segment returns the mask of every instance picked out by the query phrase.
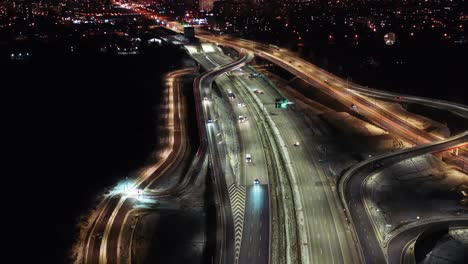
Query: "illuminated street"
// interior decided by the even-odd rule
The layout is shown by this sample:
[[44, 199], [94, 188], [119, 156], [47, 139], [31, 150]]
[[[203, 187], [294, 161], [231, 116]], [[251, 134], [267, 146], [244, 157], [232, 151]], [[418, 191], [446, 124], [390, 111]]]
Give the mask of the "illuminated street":
[[[4, 186], [20, 186], [28, 198], [38, 199], [14, 205], [28, 216], [17, 217], [20, 228], [14, 228], [17, 262], [38, 263], [109, 264], [183, 263], [188, 264], [342, 264], [346, 263], [431, 264], [465, 264], [468, 239], [468, 101], [466, 94], [467, 28], [468, 15], [462, 1], [321, 1], [185, 0], [181, 1], [95, 0], [84, 1], [54, 0], [17, 0], [0, 2], [0, 63], [2, 70], [7, 101], [14, 100], [8, 112], [7, 132], [15, 127], [14, 149], [5, 152], [17, 158], [16, 173], [9, 177], [21, 181]], [[22, 243], [34, 237], [32, 245]]]

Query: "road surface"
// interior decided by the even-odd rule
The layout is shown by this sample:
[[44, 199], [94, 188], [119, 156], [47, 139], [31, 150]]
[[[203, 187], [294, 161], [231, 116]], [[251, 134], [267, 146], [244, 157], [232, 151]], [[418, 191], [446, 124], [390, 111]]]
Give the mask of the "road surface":
[[[118, 250], [119, 246], [120, 231], [126, 215], [130, 211], [137, 200], [135, 196], [136, 190], [142, 190], [146, 188], [148, 184], [170, 167], [181, 153], [176, 151], [181, 147], [181, 127], [179, 113], [179, 84], [169, 83], [169, 91], [168, 95], [169, 111], [166, 118], [169, 126], [175, 128], [169, 131], [169, 143], [167, 148], [161, 155], [161, 159], [156, 163], [145, 168], [129, 187], [121, 193], [114, 194], [104, 201], [104, 205], [101, 209], [98, 217], [93, 224], [83, 246], [82, 263], [117, 263], [119, 258]], [[176, 78], [189, 73], [193, 72], [194, 69], [185, 69], [169, 74], [170, 78]]]
[[[309, 133], [310, 129], [292, 111], [275, 109], [274, 105], [275, 99], [281, 97], [278, 91], [262, 78], [249, 79], [250, 70], [243, 67], [244, 75], [235, 75], [230, 78], [239, 89], [243, 89], [253, 96], [255, 90], [263, 90], [264, 94], [257, 95], [269, 112], [274, 113], [272, 117], [282, 136], [289, 144], [288, 149], [291, 156], [293, 166], [298, 179], [305, 218], [307, 234], [310, 243], [307, 247], [311, 261], [318, 263], [356, 263], [358, 259], [356, 250], [349, 231], [344, 221], [344, 216], [341, 211], [338, 197], [330, 185], [330, 180], [321, 164], [317, 162], [319, 160], [315, 147], [318, 145], [313, 136]], [[301, 146], [297, 147], [293, 146], [294, 141], [302, 142]], [[217, 61], [219, 56], [212, 56], [212, 60]]]
[[[235, 117], [242, 116], [246, 116], [249, 118], [244, 122], [239, 122], [238, 118], [231, 120], [222, 120], [222, 122], [233, 122], [238, 124], [241, 146], [241, 166], [240, 181], [236, 184], [246, 186], [246, 195], [245, 214], [242, 239], [239, 259], [239, 263], [269, 263], [269, 255], [270, 226], [269, 217], [268, 172], [266, 165], [266, 158], [264, 153], [266, 149], [262, 144], [260, 127], [257, 124], [258, 118], [252, 108], [252, 105], [248, 102], [248, 98], [244, 98], [242, 93], [238, 92], [238, 88], [227, 75], [221, 75], [216, 80], [217, 85], [225, 96], [232, 90], [237, 98], [228, 99], [235, 113]], [[233, 60], [226, 56], [214, 52], [203, 54], [191, 54], [204, 68], [211, 69], [228, 63]], [[252, 162], [247, 162], [245, 158], [247, 153], [252, 155]], [[253, 186], [254, 179], [258, 179], [263, 184]], [[251, 239], [253, 235], [255, 239]]]
[[[366, 263], [386, 263], [386, 257], [380, 246], [381, 244], [374, 231], [373, 224], [366, 210], [364, 198], [362, 195], [364, 186], [365, 179], [374, 171], [382, 166], [388, 167], [401, 161], [417, 156], [438, 151], [444, 149], [465, 143], [468, 139], [468, 132], [465, 132], [453, 137], [436, 143], [422, 145], [417, 147], [403, 150], [393, 153], [380, 155], [369, 159], [358, 164], [351, 168], [344, 174], [339, 186], [342, 197], [343, 204], [352, 217], [352, 222], [355, 228]], [[376, 166], [378, 163], [383, 165]], [[392, 255], [390, 258], [397, 257]]]

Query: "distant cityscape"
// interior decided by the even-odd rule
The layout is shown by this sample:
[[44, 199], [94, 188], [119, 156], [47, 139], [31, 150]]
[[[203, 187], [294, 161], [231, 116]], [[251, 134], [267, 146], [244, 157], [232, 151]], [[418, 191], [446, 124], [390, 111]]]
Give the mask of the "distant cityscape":
[[303, 1], [216, 1], [209, 0], [193, 1], [122, 1], [118, 2], [108, 1], [60, 1], [56, 0], [24, 1], [15, 0], [0, 3], [0, 33], [10, 32], [15, 39], [30, 38], [40, 38], [45, 39], [55, 37], [47, 35], [43, 28], [44, 24], [51, 24], [68, 26], [80, 24], [97, 25], [109, 24], [109, 28], [130, 33], [130, 27], [120, 28], [117, 24], [122, 21], [128, 22], [137, 18], [135, 13], [125, 8], [125, 4], [137, 4], [162, 16], [191, 24], [202, 25], [215, 32], [237, 34], [243, 36], [269, 36], [272, 40], [280, 36], [301, 45], [305, 41], [318, 39], [329, 43], [342, 42], [357, 44], [374, 39], [382, 39], [385, 34], [392, 32], [396, 34], [396, 38], [407, 41], [420, 39], [444, 42], [456, 45], [467, 45], [466, 30], [468, 15], [463, 7], [464, 1], [437, 0], [417, 1]]

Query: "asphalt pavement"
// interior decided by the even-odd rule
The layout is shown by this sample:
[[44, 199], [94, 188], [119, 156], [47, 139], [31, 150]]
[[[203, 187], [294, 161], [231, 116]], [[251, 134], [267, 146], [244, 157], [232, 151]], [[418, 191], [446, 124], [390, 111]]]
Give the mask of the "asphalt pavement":
[[[248, 103], [248, 98], [243, 98], [241, 93], [236, 93], [238, 88], [227, 75], [223, 75], [216, 78], [216, 83], [223, 93], [227, 96], [227, 90], [235, 91], [236, 99], [230, 99], [230, 103], [237, 117], [242, 115], [249, 118], [244, 122], [239, 122], [238, 118], [231, 120], [223, 120], [223, 122], [233, 122], [237, 124], [239, 130], [241, 146], [241, 175], [239, 185], [243, 185], [247, 187], [247, 192], [245, 208], [245, 213], [239, 263], [268, 263], [269, 259], [269, 225], [270, 227], [269, 215], [268, 177], [264, 152], [266, 151], [262, 145], [261, 134], [260, 129], [256, 123], [257, 117]], [[196, 55], [195, 58], [204, 67], [210, 69], [229, 63], [232, 59], [226, 56], [214, 53], [208, 53], [205, 55]], [[251, 188], [255, 179], [259, 179], [262, 184], [264, 192], [256, 192], [252, 195]], [[246, 239], [257, 233], [263, 235], [263, 241], [255, 238], [254, 240]], [[252, 223], [251, 221], [257, 222], [258, 216], [262, 216], [262, 220], [260, 225]], [[252, 158], [251, 162], [247, 162], [246, 158], [246, 154], [251, 154]], [[250, 255], [249, 250], [257, 252], [258, 253]], [[245, 106], [239, 106], [238, 103], [245, 103]], [[263, 194], [258, 198], [259, 193]], [[260, 188], [253, 188], [256, 190]]]
[[[264, 94], [256, 94], [269, 112], [273, 113], [272, 118], [288, 145], [287, 147], [291, 156], [292, 165], [298, 178], [298, 184], [305, 217], [307, 236], [309, 242], [307, 246], [310, 260], [319, 263], [358, 263], [357, 252], [349, 230], [344, 218], [335, 189], [331, 188], [330, 179], [325, 174], [329, 172], [321, 166], [316, 149], [318, 143], [313, 138], [309, 130], [295, 113], [290, 110], [274, 108], [275, 99], [281, 97], [277, 90], [261, 77], [249, 78], [249, 70], [243, 67], [245, 74], [236, 74], [231, 80], [236, 84], [236, 88], [247, 90], [252, 95], [256, 89], [263, 90]], [[292, 146], [296, 141], [301, 143], [300, 147]], [[214, 61], [219, 60], [219, 55], [212, 57]]]
[[270, 214], [269, 209], [270, 208], [269, 201], [269, 188], [267, 184], [260, 184], [256, 185], [251, 185], [247, 187], [247, 201], [246, 210], [247, 210], [245, 219], [244, 232], [240, 254], [239, 263], [256, 263], [260, 264], [265, 263], [265, 264], [269, 263], [269, 258], [270, 254], [269, 249], [270, 229], [269, 218]]

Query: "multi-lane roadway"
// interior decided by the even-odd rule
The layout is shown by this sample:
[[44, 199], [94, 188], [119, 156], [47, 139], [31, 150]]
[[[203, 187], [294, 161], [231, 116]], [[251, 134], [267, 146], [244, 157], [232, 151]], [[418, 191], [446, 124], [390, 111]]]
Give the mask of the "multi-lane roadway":
[[[337, 194], [330, 180], [329, 172], [318, 163], [316, 144], [306, 125], [293, 112], [274, 109], [274, 100], [282, 95], [262, 78], [251, 78], [239, 75], [231, 75], [220, 78], [218, 83], [223, 87], [232, 87], [238, 94], [240, 100], [259, 104], [263, 109], [263, 115], [275, 113], [270, 116], [284, 141], [288, 164], [282, 164], [290, 169], [289, 176], [294, 178], [294, 188], [298, 188], [294, 198], [301, 205], [300, 212], [303, 216], [305, 234], [300, 234], [303, 261], [321, 263], [355, 263], [363, 260], [368, 263], [386, 262], [386, 256], [381, 252], [373, 232], [364, 208], [364, 204], [359, 193], [363, 179], [349, 176], [350, 182], [344, 185], [347, 190], [341, 190], [345, 198], [345, 205], [357, 207], [346, 211], [352, 214], [354, 222], [363, 225], [356, 229], [357, 236], [365, 250], [366, 254], [358, 253], [350, 230], [338, 203]], [[416, 144], [427, 144], [420, 148], [431, 152], [446, 143], [430, 144], [441, 140], [441, 138], [421, 130], [408, 123], [393, 112], [382, 108], [350, 90], [354, 87], [340, 78], [324, 71], [286, 51], [266, 45], [227, 36], [217, 36], [199, 31], [196, 35], [202, 39], [233, 47], [241, 51], [252, 50], [256, 54], [273, 62], [310, 83], [316, 84], [317, 88], [351, 108], [358, 108], [360, 114], [397, 135]], [[265, 151], [269, 151], [261, 143], [261, 127], [251, 123], [262, 122], [265, 117], [249, 105], [244, 109], [235, 109], [236, 115], [249, 116], [250, 120], [239, 125], [243, 158], [247, 153], [252, 154], [253, 163], [242, 161], [239, 184], [247, 185], [246, 217], [244, 223], [244, 233], [240, 257], [240, 263], [267, 263], [270, 255], [268, 247], [269, 243], [260, 242], [269, 223], [269, 215], [268, 182]], [[200, 126], [205, 127], [201, 137], [202, 145], [207, 143], [217, 192], [217, 199], [220, 211], [218, 215], [218, 243], [216, 263], [231, 263], [234, 258], [234, 235], [231, 206], [227, 193], [226, 176], [222, 169], [226, 167], [222, 160], [223, 150], [216, 138], [221, 131], [216, 121], [216, 111], [207, 103], [196, 107]], [[115, 227], [121, 225], [124, 213], [119, 208], [132, 208], [128, 198], [113, 197], [107, 201], [105, 207], [93, 228], [94, 235], [90, 236], [87, 247], [85, 262], [113, 263], [116, 259], [108, 242], [114, 240], [119, 231]], [[228, 57], [213, 52], [205, 55], [204, 67], [211, 70], [196, 80], [194, 84], [196, 100], [201, 103], [205, 97], [210, 98], [211, 82], [221, 74], [243, 66], [252, 56], [241, 53], [241, 58], [234, 62], [230, 62]], [[418, 153], [418, 149], [399, 153], [398, 159]], [[253, 179], [260, 179], [261, 184], [257, 185], [253, 184]], [[254, 94], [254, 90], [263, 90], [264, 94]], [[293, 142], [299, 142], [300, 146], [294, 146]], [[466, 134], [460, 139], [466, 141]], [[262, 219], [267, 219], [264, 226]], [[464, 110], [454, 109], [459, 112]]]
[[195, 80], [194, 85], [194, 91], [196, 103], [197, 117], [199, 125], [202, 129], [201, 134], [203, 138], [202, 142], [207, 142], [210, 156], [212, 174], [215, 185], [215, 199], [218, 206], [217, 228], [217, 239], [216, 256], [213, 260], [217, 263], [233, 263], [235, 257], [234, 230], [232, 210], [228, 195], [228, 191], [226, 181], [226, 173], [222, 170], [224, 162], [223, 155], [226, 151], [220, 151], [217, 136], [221, 132], [217, 122], [213, 105], [203, 98], [211, 98], [212, 88], [212, 83], [215, 78], [224, 73], [243, 66], [254, 57], [249, 54], [241, 54], [240, 58], [235, 61], [213, 69], [205, 73]]
[[[275, 109], [274, 104], [276, 98], [282, 98], [280, 92], [262, 77], [254, 78], [249, 77], [252, 72], [249, 68], [244, 68], [242, 74], [234, 74], [230, 76], [230, 81], [234, 83], [237, 89], [247, 93], [252, 97], [257, 96], [265, 111], [272, 113], [271, 117], [286, 143], [291, 160], [291, 165], [298, 180], [299, 195], [303, 207], [306, 236], [310, 242], [303, 246], [307, 251], [307, 255], [310, 261], [320, 263], [353, 263], [358, 262], [357, 252], [341, 211], [337, 195], [330, 185], [331, 177], [318, 161], [317, 152], [318, 143], [310, 133], [310, 129], [292, 111]], [[209, 54], [212, 61], [219, 61], [220, 54]], [[263, 94], [255, 94], [255, 90], [262, 90]], [[298, 146], [293, 146], [296, 141], [302, 143]], [[249, 100], [249, 104], [254, 104], [254, 100]], [[246, 225], [250, 224], [246, 220]]]
[[[267, 148], [262, 145], [261, 132], [261, 128], [257, 125], [258, 117], [253, 111], [251, 105], [231, 79], [235, 74], [231, 72], [216, 78], [216, 83], [218, 87], [223, 95], [220, 103], [227, 103], [232, 109], [234, 113], [234, 118], [221, 120], [224, 122], [233, 122], [239, 131], [240, 141], [240, 161], [241, 165], [236, 178], [233, 184], [244, 186], [246, 190], [246, 200], [244, 212], [244, 221], [240, 251], [238, 259], [238, 263], [268, 263], [270, 254], [269, 250], [270, 234], [269, 207], [268, 172], [265, 152]], [[210, 52], [199, 54], [191, 54], [205, 69], [212, 69], [230, 63], [232, 59], [215, 52]], [[247, 160], [247, 155], [250, 155], [251, 159]]]
[[[359, 208], [353, 209], [355, 221], [362, 223], [362, 227], [358, 228], [359, 231], [358, 236], [362, 242], [364, 239], [369, 246], [366, 251], [366, 256], [364, 260], [368, 263], [373, 263], [373, 261], [385, 261], [385, 256], [381, 254], [380, 247], [378, 241], [372, 241], [375, 240], [374, 234], [372, 229], [372, 225], [366, 225], [367, 216], [364, 210], [359, 211]], [[407, 133], [415, 135], [412, 139], [416, 141], [428, 143], [429, 142], [436, 142], [441, 140], [428, 133], [420, 133], [420, 131], [409, 124], [406, 124], [390, 113], [384, 113], [384, 116], [388, 116], [388, 119], [383, 119], [383, 123], [390, 127], [394, 123], [401, 124], [400, 129], [405, 128]], [[264, 104], [268, 109], [268, 104], [273, 105], [274, 99], [281, 95], [274, 89], [270, 89], [273, 95], [269, 97], [268, 96], [270, 92], [267, 92], [263, 95], [259, 95], [260, 98], [268, 98], [269, 99], [264, 100]], [[287, 118], [286, 125], [287, 129], [283, 131], [288, 138], [303, 139], [299, 134], [292, 135], [291, 132], [297, 129], [291, 129], [290, 121], [295, 118], [292, 116]], [[261, 85], [259, 86], [254, 83], [249, 83], [250, 80], [244, 80], [245, 84], [245, 88], [250, 88], [250, 92], [259, 89], [264, 91], [268, 91], [268, 85]], [[351, 102], [357, 103], [361, 109], [365, 106], [372, 110], [374, 105], [360, 98], [359, 98], [348, 101]], [[330, 252], [333, 252], [326, 261], [330, 262], [334, 262], [337, 255], [338, 255], [338, 262], [341, 254], [342, 253], [336, 254], [336, 249], [330, 248]], [[348, 185], [352, 191], [348, 192], [359, 196], [360, 190], [359, 188], [352, 188], [352, 185]], [[301, 185], [308, 189], [312, 186], [311, 182], [303, 182]], [[374, 114], [374, 119], [378, 117], [380, 113], [370, 110], [371, 117]], [[351, 203], [363, 205], [362, 200], [357, 200], [357, 198]], [[334, 226], [339, 227], [347, 226], [346, 224], [339, 223]], [[314, 233], [314, 234], [308, 234], [308, 238], [312, 238], [315, 234], [319, 238], [319, 234]], [[333, 235], [340, 234], [339, 230], [332, 230]], [[310, 163], [303, 167], [310, 169], [312, 167]], [[276, 119], [280, 119], [281, 115], [275, 114]], [[281, 124], [281, 120], [276, 120], [276, 125]], [[309, 190], [301, 193], [313, 193], [313, 191]], [[294, 161], [300, 160], [300, 157], [296, 158], [292, 157]], [[466, 137], [462, 137], [461, 141], [466, 141]], [[361, 183], [363, 182], [356, 178], [356, 182]], [[464, 109], [460, 110], [457, 106], [457, 111], [461, 112]], [[320, 257], [319, 261], [323, 261], [324, 259]], [[348, 259], [352, 259], [345, 257], [341, 260]], [[316, 256], [315, 252], [310, 255]], [[299, 124], [303, 123], [299, 119]], [[404, 159], [404, 155], [399, 157]], [[339, 246], [339, 242], [334, 244]], [[299, 170], [296, 166], [295, 171]], [[413, 150], [409, 153], [415, 153]], [[318, 249], [323, 252], [322, 248]], [[361, 105], [357, 102], [363, 103]], [[438, 144], [435, 146], [442, 146]], [[315, 239], [314, 239], [314, 241], [320, 241]]]

